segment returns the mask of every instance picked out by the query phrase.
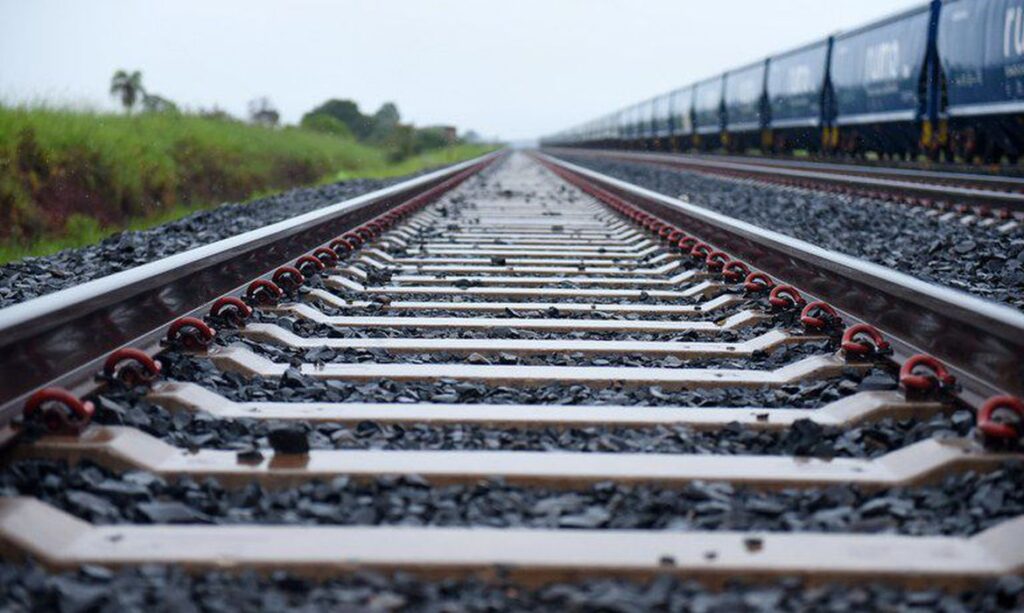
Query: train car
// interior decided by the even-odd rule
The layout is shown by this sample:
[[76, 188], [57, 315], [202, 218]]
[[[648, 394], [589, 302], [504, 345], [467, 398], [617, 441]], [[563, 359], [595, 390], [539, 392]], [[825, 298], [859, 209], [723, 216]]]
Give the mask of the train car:
[[623, 109], [618, 115], [618, 136], [617, 141], [619, 145], [624, 147], [630, 142], [633, 137], [633, 131], [632, 126], [635, 113], [635, 104]]
[[825, 110], [831, 103], [829, 99], [828, 70], [832, 42], [830, 38], [800, 47], [770, 58], [766, 74], [767, 124], [767, 142], [762, 143], [763, 150], [778, 153], [788, 153], [799, 150], [816, 153], [821, 151], [823, 139], [828, 136]]
[[789, 153], [799, 150], [810, 153], [861, 157], [872, 151], [890, 157], [914, 158], [923, 152], [936, 160], [943, 150], [947, 157], [972, 162], [1018, 161], [1024, 151], [1024, 0], [934, 0], [888, 18], [768, 58], [631, 106], [565, 137], [593, 146], [683, 151], [689, 149], [743, 151], [760, 147], [764, 152]]
[[691, 146], [694, 134], [693, 123], [693, 107], [694, 89], [691, 85], [670, 92], [670, 116], [671, 126], [670, 130], [671, 138], [670, 149], [674, 151], [688, 150]]
[[623, 137], [623, 144], [626, 148], [635, 149], [640, 149], [644, 148], [644, 141], [649, 125], [649, 102], [646, 101], [629, 106], [623, 114], [625, 127]]
[[945, 0], [940, 13], [936, 37], [937, 48], [943, 80], [943, 105], [941, 111], [944, 126], [948, 125], [948, 139], [944, 129], [940, 135], [949, 153], [968, 160], [975, 159], [987, 162], [999, 161], [1004, 155], [1014, 164], [1024, 152], [1024, 0]]
[[693, 115], [694, 131], [693, 145], [695, 149], [708, 151], [719, 149], [723, 144], [722, 136], [724, 127], [722, 119], [723, 92], [724, 86], [724, 75], [721, 75], [699, 82], [694, 87]]
[[642, 102], [637, 105], [636, 117], [637, 127], [634, 148], [645, 150], [650, 149], [654, 138], [652, 121], [653, 113], [653, 100], [649, 99]]
[[871, 151], [903, 157], [916, 156], [920, 149], [922, 129], [929, 130], [933, 117], [928, 116], [929, 84], [929, 44], [932, 39], [939, 5], [933, 2], [834, 37], [829, 69], [829, 77], [834, 95], [832, 99], [834, 114], [830, 141], [840, 152], [858, 155]]
[[673, 125], [671, 111], [671, 92], [657, 96], [652, 99], [652, 135], [650, 146], [651, 150], [669, 150], [671, 146], [672, 131]]
[[742, 152], [761, 147], [766, 123], [765, 78], [768, 64], [768, 60], [762, 60], [728, 72], [724, 77], [724, 94], [723, 98], [724, 118], [723, 146], [729, 151]]
[[619, 138], [618, 128], [619, 124], [619, 112], [614, 112], [604, 116], [599, 120], [597, 128], [594, 135], [586, 141], [589, 145], [595, 147], [614, 147], [618, 146]]

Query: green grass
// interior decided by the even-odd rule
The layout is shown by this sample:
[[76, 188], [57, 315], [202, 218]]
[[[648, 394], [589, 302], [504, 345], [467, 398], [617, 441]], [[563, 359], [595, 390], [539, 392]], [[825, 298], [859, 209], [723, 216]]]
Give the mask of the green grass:
[[428, 168], [433, 168], [452, 164], [472, 158], [494, 150], [496, 147], [492, 145], [464, 144], [459, 144], [441, 149], [429, 151], [420, 154], [378, 169], [368, 170], [361, 174], [353, 175], [347, 171], [340, 171], [331, 177], [329, 181], [340, 181], [358, 177], [367, 178], [389, 178], [407, 175]]
[[273, 129], [183, 115], [148, 114], [128, 116], [36, 107], [0, 108], [0, 262], [91, 244], [122, 229], [140, 229], [173, 220], [195, 211], [228, 200], [244, 200], [302, 185], [359, 177], [392, 177], [473, 157], [486, 151], [489, 147], [462, 145], [423, 154], [396, 164], [389, 162], [386, 152], [350, 140], [296, 128]]

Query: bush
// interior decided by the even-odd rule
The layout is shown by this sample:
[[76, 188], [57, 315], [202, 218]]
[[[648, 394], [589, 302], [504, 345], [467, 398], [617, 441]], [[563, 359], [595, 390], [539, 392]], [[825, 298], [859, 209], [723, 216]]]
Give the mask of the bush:
[[302, 128], [309, 130], [350, 140], [355, 140], [351, 131], [345, 123], [334, 117], [323, 113], [316, 113], [303, 116], [300, 124]]
[[62, 231], [68, 218], [78, 212], [108, 226], [133, 218], [150, 216], [183, 203], [216, 202], [231, 199], [244, 199], [254, 192], [281, 189], [309, 183], [340, 170], [373, 168], [387, 164], [383, 152], [335, 136], [301, 129], [277, 130], [202, 117], [156, 113], [126, 116], [34, 108], [0, 108], [0, 238], [28, 242], [42, 235]]
[[331, 99], [325, 102], [303, 116], [302, 121], [309, 117], [317, 115], [324, 115], [331, 116], [347, 126], [351, 133], [359, 140], [367, 139], [373, 129], [373, 119], [362, 114], [357, 104], [350, 100]]
[[[354, 142], [334, 118], [312, 120], [319, 130], [300, 128], [273, 129], [217, 118], [167, 113], [146, 113], [130, 116], [40, 108], [0, 108], [0, 261], [84, 244], [131, 223], [140, 228], [145, 220], [160, 219], [166, 221], [207, 204], [246, 199], [253, 195], [308, 184], [331, 177], [388, 176], [403, 174], [443, 162], [409, 159], [400, 168], [390, 164], [388, 151]], [[457, 153], [467, 158], [483, 152], [484, 147]]]
[[417, 153], [435, 149], [439, 149], [450, 145], [443, 129], [437, 128], [421, 128], [416, 130], [415, 135], [415, 149]]

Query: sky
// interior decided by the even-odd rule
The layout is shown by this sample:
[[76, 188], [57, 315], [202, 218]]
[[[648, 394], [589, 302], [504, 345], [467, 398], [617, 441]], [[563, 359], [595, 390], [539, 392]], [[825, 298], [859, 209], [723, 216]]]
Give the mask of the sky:
[[449, 124], [506, 140], [530, 139], [552, 133], [634, 102], [725, 70], [922, 3], [916, 0], [293, 0], [0, 0], [0, 99], [8, 104], [38, 101], [113, 110], [119, 108], [108, 92], [110, 76], [118, 69], [142, 70], [146, 88], [189, 108], [217, 106], [244, 117], [249, 99], [266, 95], [290, 124], [327, 98], [352, 98], [368, 113], [387, 100], [396, 102], [404, 120], [420, 125]]

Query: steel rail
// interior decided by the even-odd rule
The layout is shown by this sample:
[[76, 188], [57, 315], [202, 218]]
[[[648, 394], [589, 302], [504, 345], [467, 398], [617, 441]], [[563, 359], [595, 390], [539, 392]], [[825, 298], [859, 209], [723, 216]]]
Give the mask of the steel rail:
[[2, 309], [0, 317], [0, 426], [6, 426], [33, 390], [53, 384], [76, 390], [89, 385], [105, 356], [125, 344], [155, 350], [164, 326], [182, 316], [191, 314], [220, 296], [241, 290], [254, 279], [269, 276], [273, 270], [326, 243], [364, 221], [433, 189], [446, 190], [484, 167], [502, 153], [496, 152], [264, 227]]
[[952, 182], [986, 184], [998, 189], [1011, 189], [1024, 190], [1024, 177], [951, 171], [918, 169], [866, 164], [827, 162], [816, 160], [806, 160], [736, 155], [725, 156], [712, 154], [670, 154], [676, 157], [687, 159], [716, 160], [730, 160], [746, 163], [770, 166], [867, 175], [900, 177], [909, 180], [925, 181], [930, 180]]
[[929, 353], [949, 365], [963, 385], [963, 399], [975, 406], [992, 395], [1024, 393], [1024, 314], [1005, 306], [989, 302], [959, 291], [934, 285], [878, 265], [818, 247], [804, 241], [753, 225], [543, 154], [536, 154], [546, 164], [595, 185], [695, 235], [719, 249], [831, 304], [848, 319], [868, 322], [893, 338], [896, 356], [900, 361], [916, 353]]
[[619, 160], [716, 171], [738, 172], [773, 179], [783, 178], [809, 181], [830, 185], [845, 185], [850, 187], [886, 191], [939, 200], [953, 200], [957, 203], [1003, 208], [1018, 213], [1024, 213], [1024, 193], [942, 184], [936, 184], [874, 176], [863, 176], [835, 171], [830, 172], [762, 164], [697, 158], [661, 153], [647, 153], [624, 151], [552, 148], [545, 151], [557, 155], [568, 155]]

